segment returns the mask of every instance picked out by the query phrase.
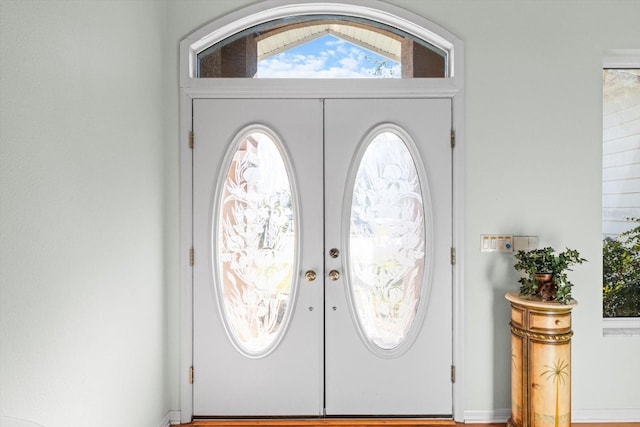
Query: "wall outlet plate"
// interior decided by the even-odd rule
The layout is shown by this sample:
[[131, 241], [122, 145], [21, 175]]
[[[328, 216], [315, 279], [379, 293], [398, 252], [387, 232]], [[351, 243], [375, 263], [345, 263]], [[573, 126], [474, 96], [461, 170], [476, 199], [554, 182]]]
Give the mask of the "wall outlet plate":
[[538, 245], [538, 236], [513, 236], [513, 251], [517, 252], [521, 250], [526, 251], [537, 249]]

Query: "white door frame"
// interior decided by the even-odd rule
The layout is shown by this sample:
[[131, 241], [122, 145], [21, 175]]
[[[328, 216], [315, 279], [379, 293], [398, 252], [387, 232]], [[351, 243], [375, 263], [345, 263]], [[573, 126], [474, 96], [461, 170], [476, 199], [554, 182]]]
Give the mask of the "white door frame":
[[[200, 28], [182, 41], [180, 47], [180, 312], [180, 418], [183, 423], [191, 421], [193, 413], [193, 388], [190, 382], [193, 354], [192, 350], [193, 280], [190, 251], [192, 244], [192, 153], [189, 144], [192, 127], [192, 99], [199, 98], [447, 98], [452, 100], [452, 117], [456, 146], [453, 152], [453, 221], [452, 240], [456, 253], [453, 269], [453, 341], [452, 358], [456, 371], [453, 387], [453, 413], [455, 421], [463, 423], [465, 403], [464, 346], [464, 102], [464, 44], [456, 36], [422, 17], [406, 10], [377, 0], [359, 0], [355, 5], [346, 0], [319, 1], [311, 0], [265, 0], [220, 18]], [[364, 18], [395, 27], [439, 47], [448, 53], [448, 77], [423, 79], [364, 79], [355, 84], [353, 79], [313, 80], [311, 85], [307, 79], [278, 79], [266, 80], [237, 78], [215, 79], [198, 79], [195, 75], [196, 54], [209, 46], [249, 27], [275, 19], [306, 14], [331, 14]]]

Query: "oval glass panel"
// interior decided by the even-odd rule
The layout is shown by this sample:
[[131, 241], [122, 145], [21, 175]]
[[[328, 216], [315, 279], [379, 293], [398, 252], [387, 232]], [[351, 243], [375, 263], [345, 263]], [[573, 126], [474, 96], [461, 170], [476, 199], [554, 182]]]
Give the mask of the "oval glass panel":
[[419, 177], [413, 158], [405, 143], [396, 133], [385, 131], [376, 135], [366, 149], [359, 164], [355, 178], [351, 203], [349, 246], [349, 265], [351, 300], [361, 332], [368, 342], [383, 350], [397, 349], [407, 338], [415, 321], [423, 294], [425, 263], [425, 217]]
[[229, 336], [240, 351], [250, 357], [263, 357], [274, 349], [287, 326], [290, 315], [294, 289], [292, 272], [295, 271], [297, 234], [296, 213], [291, 181], [281, 152], [273, 138], [263, 131], [253, 131], [240, 138], [222, 182], [221, 196], [219, 204], [217, 249], [214, 254], [218, 269], [218, 293], [222, 302], [222, 314]]

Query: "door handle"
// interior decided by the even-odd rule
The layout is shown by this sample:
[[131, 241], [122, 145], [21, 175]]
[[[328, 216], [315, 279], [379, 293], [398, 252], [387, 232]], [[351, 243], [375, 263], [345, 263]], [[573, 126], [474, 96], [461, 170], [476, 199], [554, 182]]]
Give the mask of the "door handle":
[[335, 281], [339, 279], [340, 275], [340, 273], [336, 270], [331, 270], [328, 275], [330, 279], [330, 280]]
[[305, 278], [308, 282], [312, 282], [316, 279], [317, 275], [315, 271], [311, 270], [308, 270], [305, 274]]

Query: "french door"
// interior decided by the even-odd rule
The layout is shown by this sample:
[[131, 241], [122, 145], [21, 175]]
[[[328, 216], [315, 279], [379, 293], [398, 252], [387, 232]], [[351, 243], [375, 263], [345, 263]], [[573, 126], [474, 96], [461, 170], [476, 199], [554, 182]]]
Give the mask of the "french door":
[[193, 128], [196, 141], [193, 152], [194, 338], [194, 416], [452, 416], [452, 386], [450, 376], [452, 362], [451, 239], [451, 101], [447, 99], [197, 99], [193, 101]]

